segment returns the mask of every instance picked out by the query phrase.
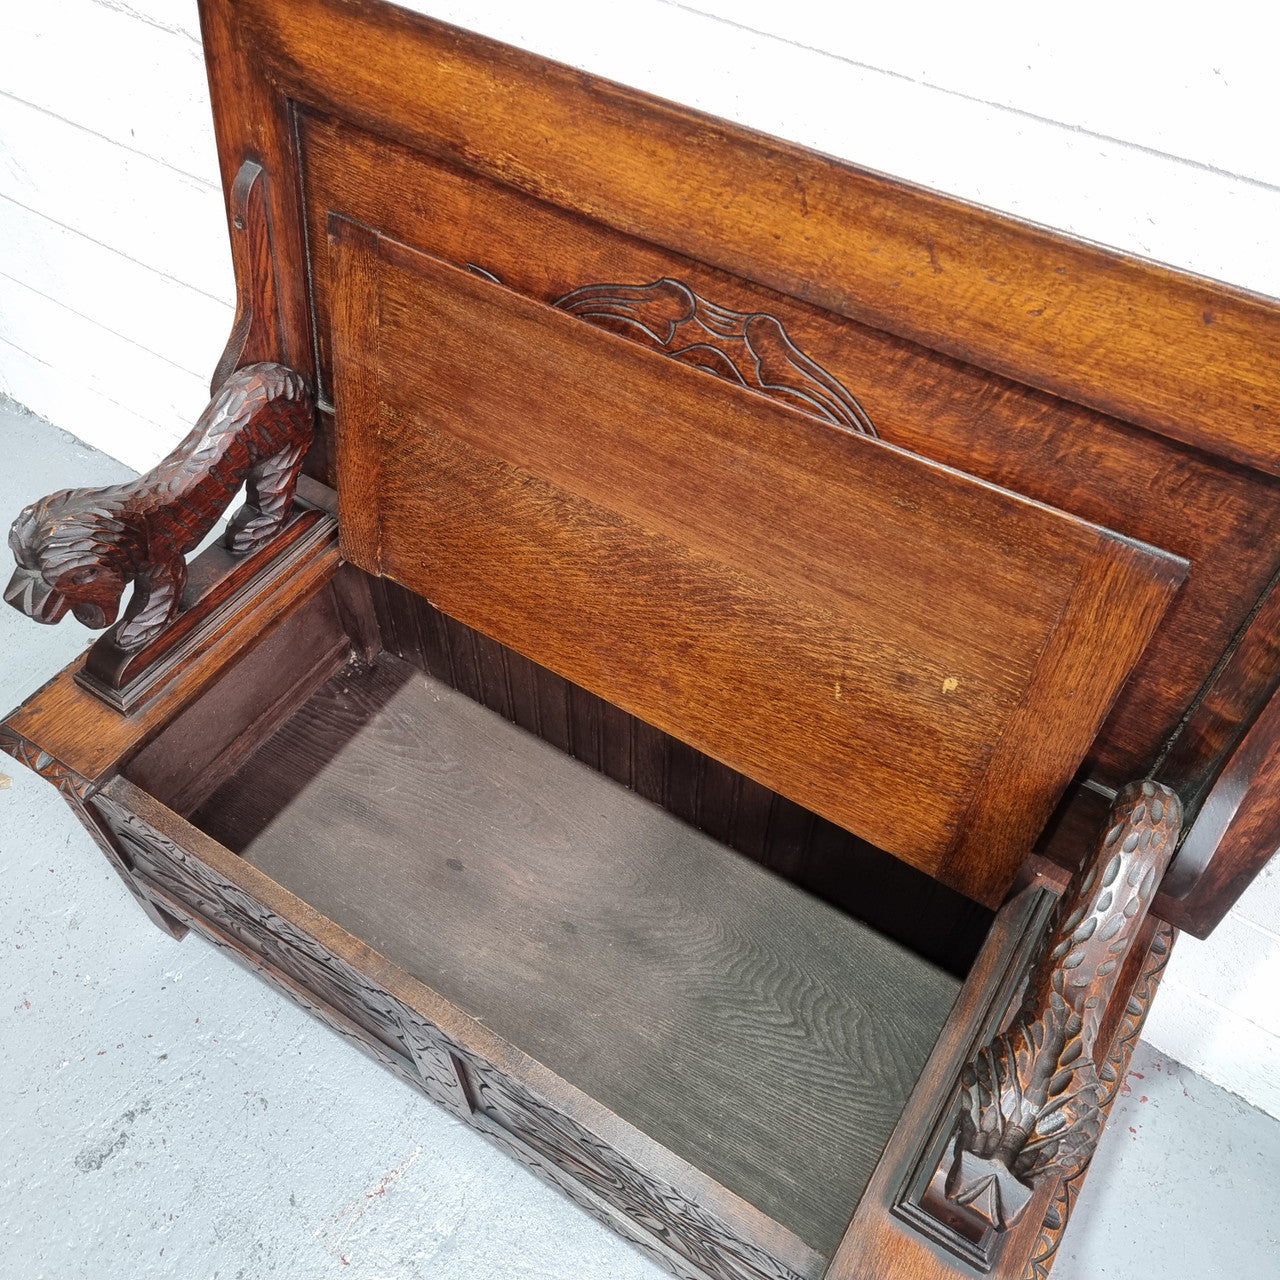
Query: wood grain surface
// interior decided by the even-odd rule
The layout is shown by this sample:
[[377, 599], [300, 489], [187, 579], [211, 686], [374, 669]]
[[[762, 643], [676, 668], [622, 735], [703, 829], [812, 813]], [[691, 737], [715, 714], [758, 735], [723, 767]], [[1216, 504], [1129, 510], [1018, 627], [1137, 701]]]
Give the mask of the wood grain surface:
[[[216, 943], [230, 947], [271, 980], [283, 978], [290, 993], [325, 1016], [337, 1014], [339, 1030], [357, 1037], [397, 1074], [418, 1084], [572, 1195], [575, 1200], [689, 1280], [819, 1280], [826, 1260], [790, 1231], [527, 1054], [124, 778], [115, 778], [94, 799], [134, 850], [142, 889], [177, 919], [192, 922]], [[554, 1113], [563, 1132], [580, 1136], [593, 1150], [590, 1168], [567, 1152], [534, 1149], [457, 1094], [461, 1078], [477, 1071], [506, 1082], [540, 1114]], [[446, 1064], [436, 1053], [418, 1052], [428, 1040], [451, 1059], [455, 1085], [429, 1077]]]
[[990, 929], [991, 912], [929, 876], [724, 765], [443, 614], [415, 594], [386, 579], [368, 579], [385, 648], [720, 841], [851, 914], [953, 974], [963, 977]]
[[[1268, 532], [1277, 517], [1277, 410], [1269, 373], [1280, 341], [1280, 311], [1275, 302], [1077, 241], [805, 150], [372, 0], [201, 0], [224, 187], [230, 196], [245, 160], [264, 166], [272, 270], [279, 286], [280, 358], [325, 380], [329, 326], [323, 221], [335, 209], [457, 263], [475, 263], [527, 294], [549, 300], [592, 280], [639, 280], [674, 275], [731, 308], [777, 315], [799, 344], [858, 393], [887, 439], [1187, 558], [1194, 568], [1086, 760], [1093, 778], [1114, 788], [1169, 757], [1192, 797], [1204, 795], [1274, 689], [1273, 615], [1252, 613], [1280, 564]], [[1194, 932], [1222, 912], [1257, 860], [1228, 850], [1220, 885], [1193, 913], [1169, 907]], [[333, 415], [322, 403], [322, 429], [307, 466], [333, 479]], [[1215, 676], [1218, 659], [1232, 650], [1245, 658]]]
[[[454, 616], [986, 903], [998, 902], [1183, 576], [1184, 562], [892, 448], [839, 430], [404, 247], [380, 239], [377, 306], [362, 308], [346, 341], [363, 353], [349, 383], [339, 368], [338, 405], [345, 424], [340, 467], [378, 508], [375, 560], [366, 536], [346, 551], [361, 567], [399, 579]], [[371, 247], [367, 231], [334, 220], [340, 289], [349, 278], [367, 293]]]
[[860, 924], [789, 885], [397, 659], [384, 655], [365, 673], [351, 669], [335, 678], [194, 815], [197, 822], [289, 889], [528, 1053], [797, 1233], [819, 1251], [833, 1248], [956, 993], [956, 981]]
[[[914, 1184], [926, 1182], [947, 1142], [959, 1073], [966, 1058], [1000, 1025], [1019, 993], [1019, 984], [1056, 901], [1055, 886], [1044, 878], [1031, 876], [998, 912], [989, 938], [967, 978], [828, 1270], [829, 1280], [971, 1280], [980, 1273], [899, 1213]], [[999, 1273], [1002, 1280], [1014, 1280], [1009, 1273]]]
[[[626, 234], [427, 154], [400, 146], [336, 119], [301, 112], [298, 125], [322, 386], [330, 387], [331, 343], [344, 341], [345, 318], [332, 314], [330, 275], [323, 251], [330, 210], [454, 264], [475, 263], [526, 296], [550, 303], [588, 280], [680, 278], [701, 294], [739, 310], [778, 316], [794, 340], [859, 397], [885, 440], [1188, 559], [1194, 567], [1089, 753], [1090, 772], [1114, 787], [1144, 774], [1178, 729], [1183, 714], [1280, 565], [1280, 552], [1266, 531], [1280, 519], [1280, 482], [1260, 474], [902, 339]], [[1193, 776], [1213, 767], [1212, 747], [1198, 738], [1187, 767]], [[1267, 674], [1249, 671], [1244, 686], [1252, 690]]]

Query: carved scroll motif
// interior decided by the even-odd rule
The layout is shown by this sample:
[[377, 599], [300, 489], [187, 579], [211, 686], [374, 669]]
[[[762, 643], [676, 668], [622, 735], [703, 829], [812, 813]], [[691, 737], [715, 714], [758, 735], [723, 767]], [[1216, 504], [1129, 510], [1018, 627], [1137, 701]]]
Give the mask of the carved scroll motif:
[[177, 616], [187, 575], [185, 557], [209, 532], [243, 482], [248, 501], [231, 520], [223, 542], [234, 555], [243, 556], [262, 547], [282, 528], [290, 513], [297, 475], [313, 429], [312, 401], [303, 377], [282, 365], [261, 363], [244, 367], [228, 377], [190, 434], [156, 468], [133, 481], [108, 487], [58, 491], [28, 506], [15, 521], [9, 539], [18, 565], [5, 592], [5, 600], [37, 621], [54, 624], [70, 611], [86, 626], [99, 630], [115, 621], [126, 585], [133, 583], [132, 599], [110, 637], [122, 651], [139, 650], [154, 640]]
[[1130, 784], [1117, 796], [1100, 851], [1078, 871], [1056, 909], [1047, 943], [1030, 976], [1021, 1008], [1009, 1027], [976, 1053], [962, 1072], [959, 1122], [949, 1163], [944, 1158], [945, 1198], [981, 1216], [992, 1228], [1004, 1229], [1017, 1221], [1044, 1176], [1070, 1180], [1087, 1165], [1102, 1130], [1111, 1082], [1105, 1067], [1100, 1071], [1094, 1057], [1099, 1030], [1117, 979], [1176, 844], [1182, 808], [1173, 790], [1147, 781]]
[[760, 392], [849, 431], [874, 437], [877, 432], [860, 404], [836, 378], [792, 343], [780, 321], [769, 314], [736, 312], [710, 302], [676, 279], [664, 278], [647, 285], [599, 284], [582, 287], [555, 301], [554, 307], [652, 346], [679, 360]]

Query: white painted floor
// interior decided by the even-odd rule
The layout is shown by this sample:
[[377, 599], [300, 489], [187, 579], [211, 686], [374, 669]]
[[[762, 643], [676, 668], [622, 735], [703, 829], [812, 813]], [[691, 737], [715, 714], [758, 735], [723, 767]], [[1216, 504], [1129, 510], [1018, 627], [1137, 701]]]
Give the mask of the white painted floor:
[[[195, 936], [176, 944], [150, 925], [52, 788], [1, 756], [0, 911], [0, 1280], [113, 1280], [283, 1277], [364, 1280], [653, 1280], [666, 1275], [551, 1189]], [[1118, 1104], [1053, 1274], [1056, 1280], [1273, 1280], [1280, 1277], [1280, 1124], [1143, 1045], [1135, 1056], [1129, 1094]], [[124, 478], [125, 468], [38, 419], [0, 405], [0, 523], [50, 489]], [[6, 608], [0, 611], [0, 707], [19, 701], [84, 648], [88, 634], [71, 620], [43, 629]]]

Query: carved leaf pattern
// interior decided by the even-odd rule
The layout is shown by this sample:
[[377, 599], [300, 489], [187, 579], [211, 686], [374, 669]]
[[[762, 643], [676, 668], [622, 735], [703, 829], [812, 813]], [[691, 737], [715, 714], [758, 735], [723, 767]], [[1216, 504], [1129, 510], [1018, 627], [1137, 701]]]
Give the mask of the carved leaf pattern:
[[1176, 844], [1182, 809], [1174, 791], [1146, 780], [1126, 787], [1117, 797], [1098, 855], [1077, 872], [1055, 913], [1048, 940], [1030, 976], [1023, 1005], [1009, 1028], [980, 1049], [963, 1071], [960, 1118], [946, 1194], [956, 1202], [974, 1207], [1000, 1228], [1017, 1220], [1038, 1180], [1047, 1174], [1070, 1179], [1088, 1164], [1104, 1123], [1103, 1107], [1110, 1081], [1095, 1067], [1095, 1041], [1111, 992]]
[[[1171, 926], [1162, 923], [1154, 937], [1143, 967], [1115, 1036], [1107, 1062], [1100, 1074], [1105, 1090], [1099, 1107], [1105, 1122], [1125, 1080], [1132, 1055], [1170, 955], [1175, 935]], [[1047, 1280], [1073, 1209], [1088, 1170], [1088, 1162], [1064, 1179], [1044, 1221], [1021, 1280]]]
[[715, 1218], [668, 1186], [637, 1169], [596, 1136], [537, 1097], [532, 1091], [467, 1053], [477, 1110], [491, 1117], [529, 1147], [623, 1212], [666, 1246], [700, 1268], [695, 1274], [722, 1280], [799, 1280], [795, 1273], [761, 1251], [731, 1236]]
[[91, 802], [114, 837], [127, 849], [138, 873], [197, 915], [207, 919], [241, 948], [268, 961], [289, 978], [318, 993], [344, 1016], [373, 1035], [406, 1060], [413, 1061], [413, 1053], [401, 1030], [401, 1004], [312, 938], [104, 794]]

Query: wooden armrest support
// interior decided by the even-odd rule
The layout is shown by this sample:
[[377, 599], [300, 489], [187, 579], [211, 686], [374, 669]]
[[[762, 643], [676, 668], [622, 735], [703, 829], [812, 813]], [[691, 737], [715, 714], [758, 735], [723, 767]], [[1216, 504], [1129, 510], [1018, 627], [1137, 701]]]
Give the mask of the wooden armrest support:
[[1071, 1180], [1088, 1164], [1101, 1133], [1110, 1086], [1102, 1034], [1116, 986], [1178, 839], [1182, 809], [1176, 793], [1160, 784], [1140, 780], [1119, 792], [1096, 854], [1083, 862], [1054, 912], [1047, 937], [1029, 977], [1020, 1008], [1009, 1025], [980, 1048], [963, 1068], [955, 1133], [922, 1199], [922, 1207], [953, 1233], [969, 1237], [979, 1253], [1021, 1219], [1042, 1183]]

